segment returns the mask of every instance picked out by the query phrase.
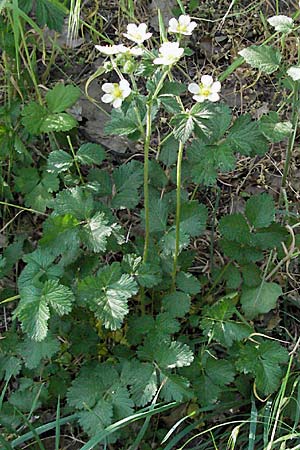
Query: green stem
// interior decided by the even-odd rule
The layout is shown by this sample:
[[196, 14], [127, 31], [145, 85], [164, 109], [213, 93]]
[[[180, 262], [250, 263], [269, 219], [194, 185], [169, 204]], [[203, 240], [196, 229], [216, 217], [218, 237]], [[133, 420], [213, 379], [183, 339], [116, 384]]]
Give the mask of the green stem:
[[20, 298], [20, 295], [17, 295], [7, 298], [6, 299], [1, 301], [0, 304], [0, 305], [11, 302]]
[[45, 213], [40, 211], [35, 210], [31, 208], [28, 208], [24, 207], [14, 204], [2, 201], [0, 201], [0, 203], [1, 205], [13, 207], [21, 210], [46, 216], [48, 216], [49, 215]]
[[70, 149], [72, 153], [76, 169], [78, 173], [81, 182], [84, 186], [85, 183], [81, 173], [80, 168], [78, 164], [75, 152], [69, 135], [67, 135], [67, 139]]
[[177, 180], [176, 203], [176, 226], [175, 249], [174, 255], [173, 272], [172, 276], [173, 280], [173, 285], [175, 289], [176, 276], [177, 272], [177, 263], [179, 251], [180, 239], [180, 226], [181, 204], [181, 171], [182, 161], [184, 146], [183, 142], [180, 141], [179, 143], [177, 163]]
[[145, 220], [145, 236], [144, 249], [143, 260], [144, 264], [147, 261], [149, 244], [150, 225], [149, 220], [149, 187], [148, 183], [149, 173], [149, 152], [151, 136], [152, 128], [151, 116], [152, 106], [151, 102], [147, 104], [146, 121], [146, 131], [144, 147], [144, 198]]
[[296, 137], [298, 124], [299, 122], [298, 113], [297, 108], [298, 110], [298, 97], [299, 99], [298, 91], [299, 89], [298, 82], [295, 82], [292, 105], [292, 120], [293, 132], [290, 137], [288, 141], [288, 145], [287, 150], [283, 173], [281, 187], [281, 192], [279, 201], [279, 205], [281, 205], [283, 200], [283, 192], [286, 190], [288, 179], [290, 164], [291, 160]]
[[150, 229], [149, 220], [149, 187], [148, 183], [149, 173], [149, 153], [151, 137], [152, 129], [152, 122], [151, 118], [152, 112], [152, 105], [162, 87], [164, 81], [169, 72], [170, 68], [168, 68], [163, 74], [155, 90], [153, 95], [147, 103], [146, 120], [146, 129], [144, 147], [144, 198], [145, 220], [145, 237], [143, 259], [144, 264], [148, 259], [149, 241]]

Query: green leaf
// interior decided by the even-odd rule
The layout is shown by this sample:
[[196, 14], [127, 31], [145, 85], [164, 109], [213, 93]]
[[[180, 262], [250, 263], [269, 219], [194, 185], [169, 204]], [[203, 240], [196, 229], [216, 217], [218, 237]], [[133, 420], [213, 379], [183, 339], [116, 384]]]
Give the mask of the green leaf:
[[50, 313], [46, 298], [41, 294], [41, 290], [40, 290], [31, 286], [29, 287], [23, 287], [21, 299], [18, 306], [15, 311], [15, 315], [21, 322], [22, 330], [28, 334], [31, 338], [37, 341], [42, 341], [47, 336], [48, 328], [48, 321], [50, 317]]
[[92, 410], [82, 411], [78, 414], [79, 418], [79, 422], [82, 427], [86, 433], [90, 436], [92, 436], [99, 432], [104, 430], [107, 426], [111, 424], [113, 415], [113, 409], [112, 404], [103, 399], [100, 399]]
[[54, 113], [56, 114], [51, 114], [44, 118], [43, 122], [40, 127], [40, 131], [43, 132], [49, 132], [53, 131], [55, 132], [64, 131], [68, 131], [75, 127], [77, 127], [78, 123], [74, 117], [67, 113]]
[[170, 95], [163, 95], [158, 97], [159, 101], [162, 105], [164, 107], [165, 111], [171, 114], [176, 114], [180, 113], [182, 109], [180, 104], [175, 97], [174, 97]]
[[42, 341], [46, 337], [48, 329], [48, 321], [50, 317], [49, 305], [57, 314], [62, 315], [68, 313], [71, 309], [72, 302], [74, 301], [74, 296], [71, 290], [65, 286], [59, 284], [57, 280], [47, 280], [41, 290], [32, 286], [27, 286], [22, 289], [21, 294], [21, 299], [13, 315], [21, 321], [22, 328], [28, 335], [32, 339], [36, 341]]
[[94, 252], [105, 252], [107, 244], [107, 239], [113, 232], [114, 228], [118, 227], [117, 223], [107, 226], [109, 222], [104, 213], [102, 212], [97, 212], [92, 218], [87, 220], [87, 223], [83, 226], [82, 235], [84, 243]]
[[75, 218], [81, 221], [90, 217], [94, 209], [94, 203], [92, 194], [79, 187], [75, 187], [77, 188], [66, 189], [58, 193], [53, 201], [53, 206], [54, 210], [57, 215], [62, 215], [71, 214]]
[[223, 360], [219, 360], [212, 358], [208, 358], [203, 365], [204, 372], [197, 381], [197, 393], [201, 400], [201, 405], [206, 405], [211, 404], [216, 402], [224, 390], [225, 386], [230, 383], [234, 380], [235, 372], [233, 365], [229, 361]]
[[165, 81], [162, 88], [159, 92], [159, 95], [170, 95], [179, 96], [186, 91], [186, 86], [182, 83], [169, 81]]
[[[262, 260], [264, 255], [263, 255], [262, 251], [258, 249], [253, 246], [233, 241], [230, 241], [226, 239], [220, 239], [219, 243], [224, 253], [230, 258], [242, 264], [246, 264]], [[255, 243], [251, 241], [251, 244]]]
[[157, 391], [157, 378], [155, 369], [152, 364], [147, 363], [143, 363], [136, 361], [131, 361], [127, 375], [128, 379], [128, 383], [130, 386], [130, 393], [134, 402], [138, 406], [144, 406], [150, 402], [153, 398]]
[[160, 189], [164, 188], [167, 184], [168, 183], [168, 179], [164, 171], [160, 165], [156, 160], [150, 160], [149, 163], [149, 184], [154, 187]]
[[230, 130], [228, 135], [226, 141], [232, 148], [236, 152], [246, 155], [252, 156], [257, 154], [261, 155], [265, 154], [268, 149], [268, 144], [266, 139], [260, 130], [259, 125], [257, 122], [251, 120], [250, 114], [246, 114], [237, 118]]
[[9, 403], [17, 408], [22, 412], [32, 412], [41, 407], [43, 402], [47, 399], [47, 390], [45, 386], [39, 382], [35, 382], [28, 378], [20, 378], [18, 390], [14, 391], [9, 398]]
[[168, 205], [167, 201], [163, 198], [156, 199], [152, 195], [149, 200], [149, 219], [150, 233], [160, 233], [165, 231], [167, 227], [168, 211]]
[[57, 31], [61, 33], [64, 20], [64, 10], [58, 2], [54, 2], [49, 0], [39, 0], [36, 4], [36, 19], [39, 26], [42, 27], [46, 25], [51, 29]]
[[180, 318], [185, 316], [189, 312], [191, 305], [191, 301], [190, 296], [186, 293], [177, 291], [163, 297], [162, 302], [162, 306], [165, 311], [169, 313], [171, 317], [178, 317]]
[[[173, 257], [175, 252], [176, 238], [176, 232], [174, 227], [170, 227], [160, 240], [159, 245], [162, 251], [162, 254], [165, 256], [172, 255]], [[187, 248], [190, 242], [190, 239], [188, 235], [182, 232], [181, 231], [179, 238], [179, 252], [180, 254], [183, 249]]]
[[4, 376], [4, 381], [7, 381], [11, 379], [11, 377], [15, 377], [20, 373], [22, 366], [20, 359], [14, 356], [8, 356], [8, 355], [4, 357], [0, 356], [0, 379], [2, 379], [2, 373]]
[[32, 284], [40, 288], [40, 281], [41, 277], [46, 277], [49, 279], [55, 279], [59, 278], [62, 274], [62, 268], [58, 264], [54, 265], [55, 257], [49, 249], [37, 248], [33, 253], [27, 254], [23, 257], [23, 261], [27, 263], [26, 267], [22, 271], [18, 279], [18, 287], [20, 291], [25, 287]]
[[162, 280], [162, 271], [161, 267], [157, 264], [153, 262], [145, 262], [147, 263], [142, 263], [139, 268], [137, 274], [137, 279], [140, 285], [147, 288], [151, 288], [159, 284]]
[[37, 169], [36, 169], [32, 167], [21, 168], [17, 173], [17, 175], [15, 178], [15, 188], [16, 192], [27, 193], [31, 192], [34, 188], [39, 183], [40, 179], [39, 173], [38, 173]]
[[79, 88], [73, 85], [68, 85], [66, 86], [62, 83], [58, 83], [55, 87], [47, 92], [46, 96], [46, 100], [50, 113], [60, 113], [64, 111], [74, 105], [79, 98], [81, 94], [81, 92]]
[[243, 244], [249, 244], [250, 240], [251, 240], [250, 231], [248, 224], [243, 215], [238, 213], [225, 216], [222, 217], [219, 223], [219, 228], [222, 235], [228, 240], [237, 242]]
[[58, 174], [68, 170], [72, 165], [73, 164], [73, 160], [72, 156], [68, 154], [68, 153], [62, 150], [55, 150], [49, 154], [47, 161], [47, 171], [56, 174]]
[[266, 45], [261, 45], [259, 46], [253, 45], [247, 48], [246, 48], [239, 52], [239, 53], [251, 67], [256, 68], [263, 72], [267, 74], [271, 74], [276, 71], [279, 67], [281, 60], [282, 56], [278, 50]]
[[43, 236], [40, 240], [39, 243], [42, 248], [47, 248], [55, 255], [63, 255], [63, 261], [71, 261], [78, 253], [80, 244], [79, 233], [79, 221], [69, 214], [62, 216], [51, 216], [43, 223]]
[[143, 173], [142, 164], [137, 161], [131, 161], [130, 163], [124, 164], [120, 166], [114, 171], [113, 176], [115, 191], [114, 196], [112, 200], [112, 207], [117, 209], [134, 208], [136, 207], [139, 201], [140, 197], [138, 190], [143, 182]]
[[243, 322], [239, 321], [234, 317], [235, 313], [235, 304], [234, 299], [236, 295], [235, 293], [234, 295], [223, 298], [213, 305], [211, 306], [207, 306], [203, 309], [201, 322], [200, 323], [200, 327], [206, 336], [218, 342], [226, 347], [231, 347], [235, 341], [240, 341], [249, 336], [252, 332], [252, 328]]
[[269, 195], [264, 193], [262, 194], [254, 195], [247, 201], [245, 213], [251, 225], [256, 228], [261, 228], [268, 227], [275, 219], [275, 206], [273, 198]]
[[88, 181], [87, 187], [93, 192], [101, 196], [107, 196], [111, 195], [112, 191], [112, 182], [109, 173], [106, 172], [108, 171], [97, 169], [92, 169], [89, 171], [88, 178], [87, 176], [89, 183]]
[[103, 364], [95, 363], [82, 368], [79, 374], [68, 391], [68, 404], [72, 407], [81, 410], [79, 414], [81, 424], [86, 432], [93, 435], [111, 423], [113, 418], [118, 419], [132, 414], [134, 402], [129, 398], [129, 393], [126, 387], [115, 368], [111, 365], [106, 363]]
[[266, 395], [272, 394], [278, 387], [283, 374], [280, 365], [286, 363], [288, 360], [288, 353], [279, 343], [272, 341], [266, 341], [259, 344], [255, 344], [248, 342], [244, 347], [240, 348], [238, 360], [236, 364], [238, 370], [245, 374], [251, 374], [255, 377], [255, 381], [258, 389]]
[[180, 227], [181, 232], [188, 235], [192, 237], [198, 236], [203, 233], [205, 229], [207, 220], [207, 214], [208, 216], [207, 208], [203, 204], [199, 204], [198, 201], [190, 201], [182, 204], [181, 208]]
[[274, 283], [262, 282], [260, 286], [253, 288], [244, 288], [241, 297], [241, 304], [246, 316], [250, 319], [252, 319], [260, 314], [264, 314], [275, 308], [279, 297], [282, 293], [282, 289], [278, 284]]
[[199, 293], [201, 289], [201, 285], [199, 281], [196, 277], [189, 273], [181, 272], [180, 271], [177, 275], [176, 280], [176, 284], [180, 290], [186, 293], [193, 295], [195, 295]]
[[241, 267], [241, 269], [243, 278], [245, 285], [249, 287], [253, 287], [257, 286], [261, 284], [261, 272], [257, 265], [253, 264], [247, 264]]
[[24, 108], [22, 112], [22, 118], [21, 122], [28, 132], [33, 135], [37, 135], [41, 133], [41, 128], [44, 121], [47, 115], [47, 110], [42, 106], [35, 102], [29, 102]]
[[188, 379], [184, 377], [174, 374], [168, 374], [166, 377], [166, 382], [163, 386], [161, 393], [162, 398], [167, 402], [171, 401], [175, 401], [182, 402], [185, 400], [190, 400], [193, 396], [193, 392], [190, 388], [190, 384]]
[[280, 142], [290, 136], [293, 130], [292, 123], [288, 121], [281, 121], [277, 112], [272, 111], [267, 115], [263, 115], [260, 120], [259, 124], [260, 130], [268, 140], [274, 143]]
[[144, 347], [139, 348], [138, 353], [139, 357], [146, 360], [155, 362], [159, 368], [164, 369], [171, 369], [176, 367], [180, 367], [189, 366], [192, 362], [194, 358], [193, 354], [189, 347], [185, 344], [178, 342], [174, 341], [170, 342], [161, 340], [159, 344], [156, 340], [152, 340], [152, 342], [148, 341], [145, 342]]
[[83, 164], [96, 164], [100, 165], [102, 162], [106, 157], [106, 153], [104, 149], [101, 145], [90, 143], [86, 143], [81, 146], [77, 152], [76, 156], [79, 161]]
[[111, 113], [111, 119], [105, 127], [104, 129], [107, 134], [121, 135], [128, 135], [132, 134], [138, 130], [138, 124], [136, 115], [135, 111], [130, 109], [125, 115], [123, 111], [119, 108], [117, 109], [113, 109]]
[[177, 159], [178, 143], [173, 137], [171, 137], [166, 140], [166, 142], [162, 145], [161, 150], [159, 156], [159, 160], [168, 167], [169, 167], [176, 163]]
[[37, 342], [31, 339], [27, 338], [19, 345], [18, 350], [25, 362], [25, 366], [30, 369], [34, 369], [38, 367], [43, 359], [49, 359], [59, 351], [60, 345], [59, 341], [55, 338], [49, 335], [41, 342]]
[[81, 299], [86, 302], [92, 311], [94, 311], [97, 318], [103, 321], [105, 328], [115, 330], [121, 327], [124, 318], [128, 311], [128, 307], [127, 300], [137, 292], [137, 287], [136, 283], [131, 276], [121, 273], [120, 264], [116, 262], [101, 271], [97, 277], [88, 277], [79, 283], [79, 291]]
[[57, 280], [48, 280], [44, 285], [42, 292], [42, 294], [45, 298], [50, 306], [57, 314], [61, 316], [70, 312], [72, 308], [72, 304], [74, 301], [74, 295], [70, 288], [60, 284]]
[[193, 118], [189, 113], [181, 113], [176, 116], [173, 120], [174, 129], [173, 133], [175, 138], [183, 143], [187, 143], [186, 142], [191, 136], [195, 126]]

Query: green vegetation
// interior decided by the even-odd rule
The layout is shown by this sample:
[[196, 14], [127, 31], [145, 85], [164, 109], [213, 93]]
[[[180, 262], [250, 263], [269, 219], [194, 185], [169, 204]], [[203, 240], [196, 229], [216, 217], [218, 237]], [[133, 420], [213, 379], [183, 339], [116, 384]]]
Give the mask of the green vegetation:
[[[169, 23], [158, 9], [158, 26], [149, 32], [132, 1], [118, 2], [111, 25], [95, 2], [44, 0], [3, 0], [0, 4], [0, 39], [2, 51], [3, 103], [0, 108], [1, 212], [0, 302], [2, 323], [0, 346], [0, 441], [3, 449], [25, 448], [138, 449], [202, 449], [289, 450], [300, 448], [300, 399], [298, 339], [299, 215], [297, 209], [298, 190], [293, 187], [295, 149], [298, 123], [300, 69], [297, 14], [282, 17], [277, 1], [274, 14], [260, 10], [261, 36], [236, 52], [229, 65], [198, 67], [194, 33], [218, 12], [205, 6], [202, 17], [200, 1], [176, 2]], [[233, 88], [232, 76], [245, 73], [252, 78], [250, 86], [274, 90], [274, 98], [266, 97], [258, 114], [250, 105], [228, 106], [224, 92]], [[250, 178], [254, 166], [263, 166], [265, 159], [280, 167], [280, 185], [268, 185], [269, 168], [260, 182]], [[239, 1], [229, 3], [219, 23], [244, 14]], [[89, 104], [97, 118], [90, 129], [81, 109]], [[286, 153], [277, 163], [272, 153], [286, 148]], [[290, 60], [287, 49], [291, 42], [298, 48]], [[93, 127], [101, 131], [95, 138], [85, 139]], [[252, 15], [262, 2], [256, 0], [248, 10]], [[96, 99], [91, 99], [90, 86], [96, 86]], [[119, 33], [113, 31], [118, 22]]]

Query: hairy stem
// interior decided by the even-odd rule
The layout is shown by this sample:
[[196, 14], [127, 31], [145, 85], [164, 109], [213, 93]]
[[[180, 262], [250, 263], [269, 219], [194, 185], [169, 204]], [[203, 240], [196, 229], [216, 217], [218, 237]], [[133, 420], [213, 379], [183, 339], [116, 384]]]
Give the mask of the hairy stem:
[[283, 198], [283, 193], [286, 189], [288, 181], [289, 169], [296, 137], [299, 120], [298, 115], [298, 100], [299, 96], [298, 91], [299, 89], [298, 82], [295, 82], [292, 104], [292, 120], [293, 132], [290, 137], [288, 141], [288, 145], [287, 150], [283, 173], [281, 187], [281, 191], [279, 203], [281, 205]]
[[173, 284], [175, 288], [175, 284], [177, 269], [177, 261], [179, 252], [180, 236], [180, 226], [181, 204], [181, 171], [182, 161], [184, 146], [182, 142], [180, 141], [179, 145], [177, 163], [177, 180], [176, 203], [176, 226], [175, 249], [174, 255], [173, 272], [172, 276], [173, 280]]
[[149, 223], [149, 187], [148, 183], [149, 173], [149, 153], [151, 137], [152, 129], [152, 122], [151, 118], [152, 110], [152, 105], [162, 87], [164, 81], [169, 72], [169, 67], [163, 74], [158, 84], [157, 85], [153, 95], [150, 99], [147, 104], [146, 119], [146, 129], [144, 147], [144, 198], [145, 220], [145, 237], [143, 259], [144, 264], [148, 257], [150, 228]]
[[150, 232], [149, 221], [149, 187], [148, 183], [149, 173], [149, 152], [152, 128], [151, 117], [152, 103], [147, 104], [146, 123], [146, 131], [144, 147], [144, 198], [145, 220], [145, 237], [143, 259], [144, 264], [147, 261], [149, 244], [149, 236]]

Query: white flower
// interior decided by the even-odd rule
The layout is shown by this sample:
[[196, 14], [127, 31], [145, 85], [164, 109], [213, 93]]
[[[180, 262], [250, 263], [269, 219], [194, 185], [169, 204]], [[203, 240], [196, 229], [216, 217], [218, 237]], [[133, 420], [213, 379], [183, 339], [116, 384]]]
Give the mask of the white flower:
[[102, 87], [102, 89], [105, 93], [106, 94], [101, 97], [101, 100], [105, 103], [112, 103], [113, 107], [117, 108], [121, 107], [123, 100], [130, 95], [131, 91], [130, 85], [129, 84], [127, 80], [123, 79], [118, 83], [104, 83]]
[[208, 101], [215, 102], [220, 99], [218, 92], [219, 93], [221, 89], [221, 84], [218, 80], [214, 82], [212, 77], [208, 75], [203, 75], [201, 78], [201, 83], [199, 84], [193, 83], [189, 84], [188, 89], [193, 94], [193, 99], [200, 103], [206, 100], [210, 100]]
[[169, 26], [168, 31], [171, 33], [176, 33], [184, 35], [191, 35], [193, 31], [197, 25], [196, 22], [191, 22], [191, 20], [190, 16], [186, 15], [181, 15], [178, 20], [175, 18], [171, 18], [169, 21]]
[[183, 54], [184, 53], [184, 49], [179, 47], [179, 43], [177, 42], [164, 42], [159, 49], [159, 57], [155, 59], [154, 59], [153, 63], [157, 65], [171, 65], [178, 61]]
[[122, 44], [118, 44], [120, 45], [104, 46], [96, 45], [95, 48], [102, 53], [109, 56], [121, 54], [126, 54], [134, 56], [139, 56], [143, 54], [143, 50], [139, 48], [136, 47], [130, 48]]
[[298, 66], [292, 66], [287, 70], [287, 74], [295, 81], [299, 81], [300, 79], [300, 67]]
[[147, 25], [144, 23], [142, 23], [137, 26], [136, 24], [128, 24], [127, 27], [127, 33], [122, 34], [130, 40], [140, 45], [141, 44], [152, 36], [152, 33], [147, 32]]
[[293, 19], [284, 15], [277, 15], [269, 18], [267, 20], [270, 24], [272, 26], [276, 29], [275, 30], [283, 33], [287, 33], [291, 31], [293, 27], [294, 22]]

